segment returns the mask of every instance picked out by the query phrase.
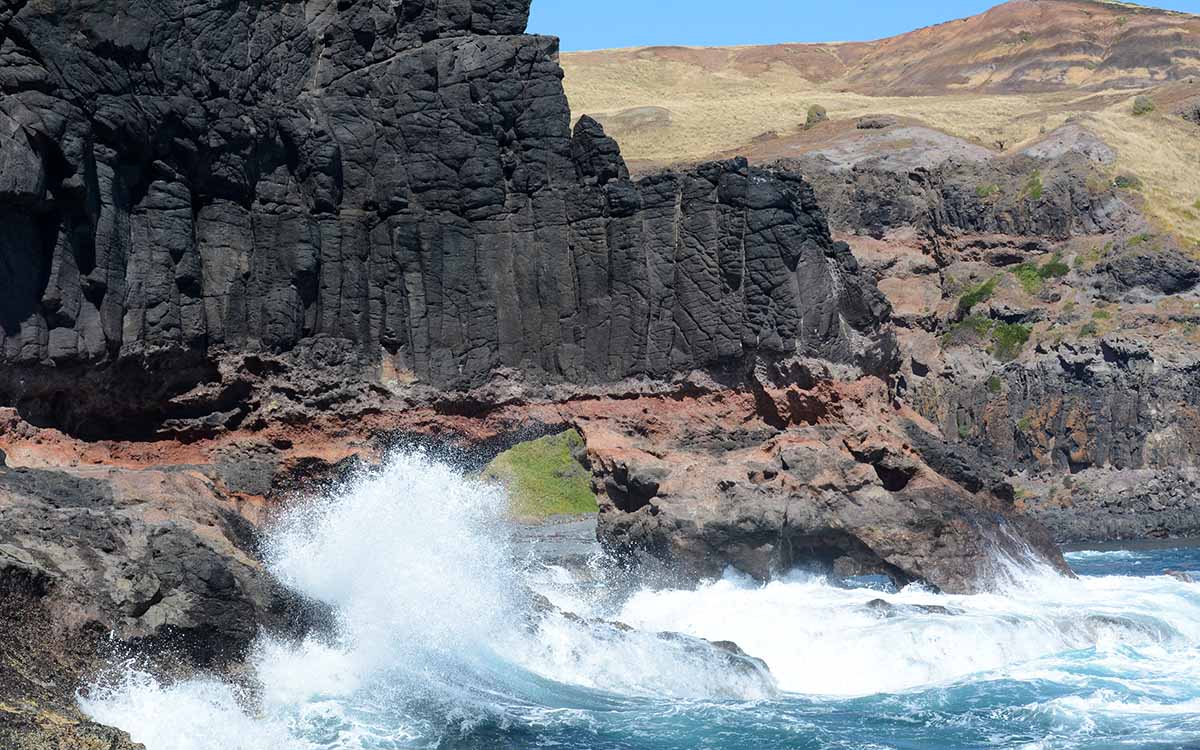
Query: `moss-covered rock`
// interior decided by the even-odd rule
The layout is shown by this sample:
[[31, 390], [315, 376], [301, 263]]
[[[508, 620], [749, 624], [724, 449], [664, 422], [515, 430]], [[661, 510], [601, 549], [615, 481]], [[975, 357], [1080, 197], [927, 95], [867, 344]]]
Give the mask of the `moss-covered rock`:
[[826, 121], [828, 117], [827, 109], [823, 106], [818, 104], [813, 104], [808, 108], [805, 129], [810, 129], [821, 123]]
[[596, 498], [591, 488], [591, 475], [575, 458], [574, 453], [583, 446], [582, 438], [575, 430], [519, 444], [501, 454], [484, 469], [483, 478], [503, 484], [509, 493], [511, 514], [523, 520], [538, 520], [556, 516], [595, 513], [598, 509]]

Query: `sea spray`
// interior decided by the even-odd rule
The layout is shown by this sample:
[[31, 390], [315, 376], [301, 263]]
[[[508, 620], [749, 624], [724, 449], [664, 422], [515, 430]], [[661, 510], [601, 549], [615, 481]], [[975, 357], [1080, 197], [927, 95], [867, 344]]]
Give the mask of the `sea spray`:
[[1176, 647], [1185, 649], [1200, 646], [1200, 587], [1165, 578], [1146, 579], [1123, 577], [1068, 579], [1044, 567], [987, 595], [957, 596], [938, 594], [916, 584], [891, 595], [868, 589], [844, 589], [821, 577], [799, 574], [761, 585], [735, 573], [692, 590], [640, 591], [626, 602], [616, 617], [637, 628], [679, 631], [706, 638], [728, 638], [767, 661], [784, 690], [813, 695], [860, 696], [948, 684], [976, 674], [1019, 673], [1023, 665], [1064, 652], [1103, 648], [1112, 643], [1141, 648]]
[[[589, 621], [559, 609], [537, 610], [509, 546], [505, 495], [499, 487], [473, 480], [419, 452], [394, 456], [381, 470], [355, 478], [340, 492], [296, 505], [281, 518], [266, 538], [268, 568], [284, 583], [308, 597], [334, 606], [338, 632], [316, 636], [298, 646], [262, 635], [249, 658], [255, 688], [253, 705], [235, 688], [213, 679], [166, 684], [136, 670], [114, 684], [96, 685], [81, 702], [88, 714], [124, 728], [151, 750], [267, 750], [287, 736], [287, 748], [423, 746], [447, 734], [469, 734], [478, 727], [511, 725], [548, 711], [567, 714], [605, 701], [592, 691], [689, 699], [758, 700], [776, 694], [771, 674], [756, 661], [692, 637], [630, 632], [618, 624]], [[199, 731], [209, 721], [224, 729], [207, 734]]]
[[[339, 632], [298, 645], [260, 637], [250, 662], [251, 696], [217, 679], [166, 684], [134, 669], [112, 687], [92, 691], [82, 705], [95, 719], [124, 728], [151, 750], [394, 750], [398, 748], [524, 748], [541, 745], [609, 750], [752, 746], [759, 748], [1032, 747], [1097, 750], [1149, 738], [1165, 748], [1200, 738], [1200, 587], [1171, 577], [1093, 576], [1074, 581], [1044, 567], [1015, 562], [990, 594], [948, 597], [913, 585], [898, 592], [843, 588], [818, 577], [796, 574], [765, 585], [734, 575], [687, 590], [643, 590], [617, 598], [580, 584], [565, 568], [522, 569], [509, 549], [502, 494], [420, 454], [404, 454], [377, 473], [357, 479], [340, 495], [296, 507], [268, 537], [271, 570], [295, 589], [336, 606]], [[750, 656], [765, 659], [788, 694], [781, 695], [752, 659], [698, 639], [735, 640]], [[1171, 565], [1195, 570], [1200, 560], [1188, 559]], [[531, 586], [551, 601], [536, 606]]]

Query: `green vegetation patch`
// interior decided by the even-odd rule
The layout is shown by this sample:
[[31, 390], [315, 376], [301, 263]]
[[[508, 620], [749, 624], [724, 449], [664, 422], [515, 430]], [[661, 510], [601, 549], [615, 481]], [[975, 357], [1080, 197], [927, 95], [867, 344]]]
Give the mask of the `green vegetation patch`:
[[1042, 288], [1044, 281], [1040, 274], [1040, 270], [1034, 263], [1025, 263], [1012, 270], [1013, 275], [1017, 278], [1023, 288], [1028, 294], [1033, 295], [1037, 294]]
[[1132, 248], [1144, 245], [1150, 242], [1154, 239], [1154, 235], [1150, 233], [1140, 233], [1142, 234], [1135, 235], [1129, 238], [1126, 243], [1126, 246]]
[[998, 283], [998, 277], [993, 277], [983, 283], [971, 288], [960, 298], [958, 306], [960, 314], [965, 315], [969, 314], [974, 307], [985, 302], [993, 296], [996, 290]]
[[1060, 254], [1055, 254], [1051, 259], [1039, 269], [1039, 275], [1044, 279], [1059, 278], [1064, 277], [1070, 273], [1070, 267], [1064, 263]]
[[499, 455], [484, 470], [482, 478], [504, 484], [510, 498], [510, 512], [519, 519], [540, 520], [559, 515], [574, 515], [598, 512], [597, 501], [592, 491], [590, 474], [572, 455], [573, 450], [583, 446], [582, 438], [575, 430], [519, 444]]
[[1001, 379], [998, 375], [993, 374], [987, 381], [987, 386], [990, 393], [997, 394], [1002, 391], [1003, 383]]
[[1070, 273], [1070, 268], [1063, 262], [1060, 254], [1055, 254], [1052, 259], [1040, 266], [1031, 262], [1023, 263], [1011, 271], [1028, 294], [1035, 295], [1041, 291], [1045, 281], [1050, 279], [1064, 277]]
[[1021, 324], [998, 323], [994, 328], [992, 334], [994, 345], [992, 353], [999, 360], [1005, 362], [1012, 361], [1019, 356], [1030, 339], [1032, 332], [1032, 327]]
[[1028, 179], [1024, 187], [1024, 195], [1031, 200], [1036, 201], [1040, 200], [1043, 196], [1044, 192], [1044, 185], [1040, 171], [1035, 170]]
[[[1033, 328], [1024, 324], [999, 322], [980, 315], [970, 315], [949, 329], [943, 339], [943, 344], [947, 346], [979, 344], [986, 343], [989, 353], [1002, 362], [1008, 362], [1014, 360], [1021, 354], [1032, 335]], [[988, 389], [993, 390], [993, 383], [989, 380]], [[996, 387], [1003, 385], [997, 380]]]
[[1132, 174], [1120, 174], [1113, 180], [1116, 188], [1128, 190], [1140, 190], [1143, 184], [1140, 178]]
[[983, 201], [997, 196], [1001, 193], [1000, 185], [992, 183], [994, 184], [981, 185], [976, 188], [976, 196]]
[[1105, 309], [1098, 309], [1093, 312], [1093, 319], [1100, 321], [1110, 320], [1112, 317], [1112, 313]]
[[1149, 96], [1141, 95], [1135, 98], [1133, 106], [1133, 114], [1136, 116], [1141, 116], [1149, 114], [1156, 110], [1156, 106], [1153, 100]]

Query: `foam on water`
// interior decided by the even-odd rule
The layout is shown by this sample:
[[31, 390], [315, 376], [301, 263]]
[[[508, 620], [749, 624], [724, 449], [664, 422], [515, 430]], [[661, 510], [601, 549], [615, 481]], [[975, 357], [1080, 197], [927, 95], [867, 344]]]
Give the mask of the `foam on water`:
[[[352, 483], [342, 495], [297, 508], [269, 535], [269, 566], [287, 585], [337, 608], [338, 633], [298, 645], [261, 637], [253, 650], [247, 691], [210, 678], [167, 684], [135, 669], [87, 692], [81, 706], [98, 721], [122, 727], [150, 750], [306, 750], [429, 747], [525, 747], [544, 743], [597, 748], [664, 748], [692, 746], [715, 737], [753, 738], [758, 747], [866, 748], [871, 746], [1100, 748], [1150, 731], [1161, 742], [1200, 738], [1200, 586], [1163, 576], [1104, 575], [1071, 580], [1040, 566], [1009, 562], [995, 592], [972, 596], [947, 596], [914, 585], [897, 592], [841, 588], [820, 577], [797, 574], [763, 585], [733, 574], [690, 590], [642, 590], [614, 599], [610, 590], [581, 582], [561, 567], [522, 573], [507, 542], [503, 494], [418, 454], [398, 456], [383, 472]], [[696, 640], [660, 632], [735, 642], [770, 666], [774, 681], [746, 660]], [[1104, 558], [1075, 555], [1078, 563], [1120, 565], [1120, 558]], [[530, 586], [562, 609], [534, 606]]]
[[[1105, 577], [1069, 580], [1042, 569], [994, 594], [948, 597], [913, 585], [895, 594], [837, 587], [818, 577], [797, 576], [759, 586], [734, 575], [689, 591], [641, 591], [626, 602], [617, 618], [638, 628], [680, 631], [707, 638], [725, 638], [739, 643], [747, 652], [765, 659], [785, 690], [806, 694], [851, 696], [904, 691], [951, 682], [973, 675], [1006, 670], [1019, 678], [1021, 666], [1058, 654], [1094, 648], [1099, 653], [1116, 646], [1194, 648], [1200, 644], [1200, 589], [1170, 578]], [[868, 604], [879, 599], [893, 606], [883, 611]]]
[[[342, 495], [298, 507], [287, 515], [269, 537], [267, 560], [270, 568], [286, 585], [335, 607], [339, 626], [333, 640], [314, 639], [297, 646], [261, 636], [252, 653], [253, 699], [218, 681], [202, 680], [166, 685], [137, 670], [91, 688], [80, 701], [85, 711], [100, 721], [118, 725], [152, 750], [265, 750], [286, 736], [290, 747], [357, 747], [380, 743], [422, 743], [452, 725], [466, 731], [479, 724], [516, 721], [558, 706], [554, 685], [687, 699], [756, 700], [776, 694], [769, 673], [741, 668], [722, 651], [690, 639], [666, 639], [532, 607], [508, 546], [504, 519], [506, 499], [497, 487], [467, 479], [451, 468], [417, 453], [395, 457], [382, 473], [357, 480]], [[587, 703], [593, 698], [576, 694], [569, 701]], [[198, 731], [210, 723], [220, 725], [220, 731]]]

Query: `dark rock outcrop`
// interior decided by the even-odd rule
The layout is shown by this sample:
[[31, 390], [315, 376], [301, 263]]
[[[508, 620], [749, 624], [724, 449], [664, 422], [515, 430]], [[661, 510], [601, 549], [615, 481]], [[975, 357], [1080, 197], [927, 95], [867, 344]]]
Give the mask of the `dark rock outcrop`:
[[727, 565], [764, 580], [798, 566], [839, 575], [886, 574], [901, 585], [918, 580], [952, 593], [986, 590], [1000, 574], [995, 564], [1003, 553], [1020, 560], [1035, 556], [1066, 570], [1049, 536], [1015, 509], [1012, 488], [998, 473], [976, 463], [970, 452], [950, 447], [918, 426], [911, 410], [894, 415], [882, 383], [866, 380], [854, 385], [819, 383], [806, 385], [763, 384], [757, 394], [713, 394], [666, 405], [649, 400], [607, 405], [602, 414], [578, 417], [575, 422], [587, 439], [589, 464], [601, 497], [600, 542], [618, 559], [629, 559], [671, 580], [721, 576]]
[[1155, 356], [1151, 349], [1136, 340], [1115, 335], [1090, 343], [1063, 343], [996, 372], [990, 388], [986, 378], [966, 376], [957, 380], [952, 373], [914, 380], [908, 395], [916, 408], [937, 423], [947, 435], [983, 450], [988, 459], [1005, 469], [1074, 474], [1092, 468], [1129, 469], [1167, 469], [1194, 465], [1200, 458], [1200, 417], [1195, 406], [1200, 398], [1200, 361], [1185, 349], [1174, 356]]
[[1109, 260], [1096, 269], [1098, 291], [1102, 298], [1112, 301], [1122, 301], [1138, 297], [1159, 297], [1179, 294], [1194, 289], [1200, 282], [1200, 262], [1174, 248], [1153, 248], [1155, 249], [1126, 251]]
[[1070, 543], [1200, 537], [1200, 478], [1195, 469], [1173, 467], [1161, 469], [1114, 470], [1102, 468], [1086, 470], [1070, 479], [1069, 487], [1053, 488], [1028, 502], [1028, 512], [1046, 526], [1059, 542]]
[[316, 605], [302, 602], [274, 580], [257, 560], [255, 531], [233, 502], [220, 497], [209, 482], [189, 472], [132, 472], [115, 469], [72, 472], [26, 469], [0, 470], [0, 585], [36, 599], [66, 634], [111, 634], [117, 641], [177, 653], [196, 665], [216, 667], [238, 661], [261, 627], [298, 635], [321, 623], [326, 614]]
[[350, 342], [364, 364], [379, 363], [441, 388], [480, 386], [498, 367], [516, 368], [535, 380], [593, 383], [712, 367], [754, 353], [805, 354], [876, 367], [885, 305], [856, 275], [847, 249], [832, 243], [812, 193], [799, 178], [731, 162], [630, 182], [615, 143], [591, 120], [581, 121], [573, 139], [554, 38], [521, 35], [530, 0], [432, 2], [312, 2], [269, 10], [271, 23], [260, 23], [253, 5], [172, 2], [93, 14], [64, 6], [29, 4], [12, 18], [0, 52], [3, 236], [0, 240], [0, 363], [0, 397], [39, 421], [95, 438], [132, 422], [143, 435], [165, 420], [226, 412], [239, 395], [222, 392], [171, 414], [160, 405], [191, 388], [221, 380], [214, 361], [223, 352], [282, 352], [320, 337]]
[[783, 162], [803, 174], [813, 184], [834, 229], [881, 237], [891, 231], [911, 227], [932, 237], [962, 234], [997, 234], [1064, 239], [1073, 235], [1110, 231], [1121, 226], [1131, 213], [1095, 167], [1095, 158], [1082, 153], [1019, 155], [1002, 158], [963, 160], [952, 158], [940, 160], [923, 150], [921, 159], [937, 163], [915, 164], [884, 158], [868, 158], [852, 165], [839, 165], [818, 154]]
[[868, 130], [796, 157], [784, 159], [780, 164], [801, 173], [812, 183], [832, 227], [839, 232], [881, 238], [896, 231], [914, 230], [934, 243], [961, 235], [1002, 235], [1053, 240], [1113, 230], [1124, 225], [1135, 214], [1116, 192], [1106, 169], [1116, 161], [1116, 152], [1079, 122], [1069, 122], [1017, 153], [1004, 153], [925, 127], [911, 124], [886, 127], [869, 120]]
[[80, 749], [135, 750], [125, 733], [85, 720], [76, 704], [76, 691], [135, 650], [185, 675], [196, 669], [236, 672], [253, 639], [264, 629], [285, 638], [331, 629], [333, 617], [325, 606], [302, 600], [271, 577], [258, 560], [254, 530], [234, 501], [221, 497], [213, 483], [190, 471], [132, 471], [110, 467], [72, 470], [0, 469], [0, 695], [0, 746], [17, 750]]

